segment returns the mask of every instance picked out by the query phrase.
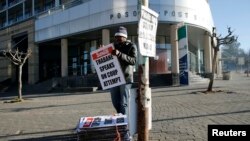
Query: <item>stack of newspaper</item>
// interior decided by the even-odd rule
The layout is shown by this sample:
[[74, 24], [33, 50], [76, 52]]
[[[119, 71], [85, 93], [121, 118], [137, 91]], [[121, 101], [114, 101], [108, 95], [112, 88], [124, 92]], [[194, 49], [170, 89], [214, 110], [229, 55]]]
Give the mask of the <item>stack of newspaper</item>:
[[111, 141], [118, 140], [125, 141], [129, 140], [128, 122], [127, 117], [126, 115], [116, 114], [118, 115], [93, 116], [95, 117], [81, 117], [80, 119], [76, 130], [78, 138], [79, 141]]

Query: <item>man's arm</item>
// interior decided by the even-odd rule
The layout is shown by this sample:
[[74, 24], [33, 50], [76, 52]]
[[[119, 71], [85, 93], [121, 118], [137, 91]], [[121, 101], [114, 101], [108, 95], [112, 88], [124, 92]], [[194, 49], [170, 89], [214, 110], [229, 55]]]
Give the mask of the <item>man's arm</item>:
[[137, 48], [135, 44], [132, 44], [129, 51], [128, 51], [129, 53], [127, 54], [123, 53], [118, 50], [116, 50], [116, 53], [115, 53], [117, 57], [126, 62], [130, 65], [134, 65], [136, 64], [137, 56]]

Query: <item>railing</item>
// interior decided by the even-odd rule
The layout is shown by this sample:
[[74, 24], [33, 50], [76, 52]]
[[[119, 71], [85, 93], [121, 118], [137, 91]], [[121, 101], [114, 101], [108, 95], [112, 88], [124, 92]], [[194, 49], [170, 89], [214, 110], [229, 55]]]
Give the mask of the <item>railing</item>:
[[37, 15], [36, 17], [39, 19], [40, 18], [45, 17], [52, 14], [68, 9], [81, 4], [91, 1], [92, 0], [73, 0], [75, 1], [71, 1], [69, 2], [64, 4], [57, 7], [52, 8], [38, 14]]
[[[29, 13], [24, 15], [24, 18], [23, 16], [19, 17], [21, 16], [11, 19], [10, 18], [8, 24], [7, 22], [3, 24], [3, 22], [0, 26], [0, 30], [4, 28], [12, 25], [17, 23], [28, 19], [34, 16], [36, 16], [36, 18], [39, 18], [50, 15], [54, 13], [62, 11], [70, 8], [81, 4], [84, 3], [91, 1], [89, 0], [75, 0], [71, 1], [62, 5], [55, 7], [50, 8], [52, 7], [50, 6], [44, 8], [46, 9], [42, 10], [35, 11], [34, 15], [33, 15]], [[25, 0], [16, 0], [10, 3], [9, 2], [9, 7], [13, 6], [24, 1]], [[7, 7], [7, 3], [6, 6], [2, 7], [2, 8], [6, 9]], [[4, 10], [0, 8], [0, 11]]]
[[24, 2], [24, 0], [14, 0], [13, 2], [9, 3], [9, 7], [13, 6], [22, 2]]
[[2, 5], [2, 2], [0, 5], [0, 11], [2, 11], [6, 9], [7, 8], [7, 4]]

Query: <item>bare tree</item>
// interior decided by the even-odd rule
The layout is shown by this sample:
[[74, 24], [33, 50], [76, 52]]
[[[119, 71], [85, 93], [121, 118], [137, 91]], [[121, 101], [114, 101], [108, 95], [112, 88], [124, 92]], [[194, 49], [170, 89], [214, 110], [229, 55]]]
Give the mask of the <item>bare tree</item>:
[[214, 51], [214, 53], [212, 63], [212, 76], [211, 74], [209, 84], [207, 90], [209, 92], [211, 92], [213, 87], [214, 77], [217, 61], [217, 56], [219, 49], [220, 51], [220, 46], [223, 45], [230, 44], [236, 41], [238, 37], [236, 37], [233, 35], [231, 34], [234, 32], [232, 32], [230, 27], [228, 27], [228, 35], [224, 36], [226, 37], [221, 37], [221, 35], [217, 35], [216, 30], [216, 29], [217, 28], [213, 27], [212, 35], [208, 35], [211, 37], [211, 44]]
[[3, 51], [3, 55], [10, 60], [13, 64], [18, 66], [19, 71], [18, 82], [18, 99], [16, 100], [21, 101], [23, 100], [22, 97], [22, 70], [23, 66], [28, 58], [31, 56], [32, 51], [29, 49], [24, 53], [25, 52], [20, 52], [17, 47], [17, 49], [13, 51], [14, 50], [5, 50]]
[[246, 60], [247, 66], [247, 71], [246, 69], [247, 77], [249, 77], [249, 73], [250, 69], [249, 70], [250, 58], [250, 48], [248, 51], [247, 62]]

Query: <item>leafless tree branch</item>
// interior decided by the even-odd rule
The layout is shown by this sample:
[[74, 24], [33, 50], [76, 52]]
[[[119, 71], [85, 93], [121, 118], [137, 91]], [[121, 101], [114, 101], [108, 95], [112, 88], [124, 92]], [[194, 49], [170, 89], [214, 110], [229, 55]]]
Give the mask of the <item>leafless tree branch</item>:
[[22, 68], [26, 61], [31, 55], [32, 52], [29, 48], [26, 53], [20, 52], [17, 47], [17, 49], [14, 51], [10, 50], [6, 50], [2, 51], [4, 56], [10, 60], [11, 62], [19, 67], [19, 79], [18, 77], [19, 89], [18, 87], [19, 94], [18, 98], [21, 102], [22, 100]]
[[230, 27], [226, 28], [228, 29], [228, 34], [224, 37], [220, 36], [222, 35], [217, 35], [216, 30], [215, 26], [214, 28], [213, 26], [212, 33], [213, 34], [209, 35], [211, 39], [211, 45], [214, 50], [214, 53], [212, 63], [212, 75], [210, 76], [210, 80], [207, 91], [212, 91], [213, 83], [214, 79], [214, 75], [215, 71], [217, 58], [217, 54], [220, 49], [220, 46], [224, 44], [230, 44], [234, 42], [236, 42], [238, 37], [234, 36], [233, 33], [233, 32]]

